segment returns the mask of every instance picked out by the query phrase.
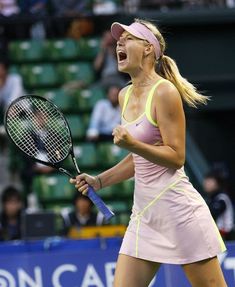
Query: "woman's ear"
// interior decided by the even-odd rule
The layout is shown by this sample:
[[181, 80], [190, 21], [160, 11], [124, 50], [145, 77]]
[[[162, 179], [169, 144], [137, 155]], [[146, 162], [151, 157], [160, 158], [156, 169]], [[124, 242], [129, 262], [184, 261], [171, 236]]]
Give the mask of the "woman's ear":
[[153, 45], [149, 44], [145, 46], [144, 55], [147, 56], [153, 52], [154, 52], [154, 49]]

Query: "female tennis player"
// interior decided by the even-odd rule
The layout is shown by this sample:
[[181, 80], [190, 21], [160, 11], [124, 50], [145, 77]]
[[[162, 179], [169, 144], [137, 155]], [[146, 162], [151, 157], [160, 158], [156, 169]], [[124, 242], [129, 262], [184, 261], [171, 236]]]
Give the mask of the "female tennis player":
[[175, 62], [169, 57], [165, 55], [165, 42], [160, 32], [152, 23], [137, 19], [129, 26], [124, 25], [116, 22], [112, 24], [111, 31], [113, 36], [117, 41], [117, 55], [119, 71], [127, 73], [131, 76], [131, 83], [120, 92], [119, 99], [122, 110], [122, 125], [116, 127], [113, 132], [115, 144], [130, 151], [129, 155], [114, 167], [94, 177], [84, 174], [77, 176], [76, 180], [71, 180], [80, 192], [86, 193], [88, 187], [87, 183], [93, 186], [95, 190], [114, 184], [134, 176], [135, 180], [134, 202], [129, 225], [125, 234], [118, 259], [114, 282], [114, 287], [147, 287], [162, 263], [181, 264], [192, 286], [197, 287], [227, 287], [217, 258], [218, 254], [226, 249], [216, 226], [205, 202], [189, 181], [185, 174], [183, 166], [185, 161], [185, 118], [183, 108], [183, 102], [193, 107], [206, 103], [207, 97], [203, 96], [197, 92], [194, 86], [181, 76]]

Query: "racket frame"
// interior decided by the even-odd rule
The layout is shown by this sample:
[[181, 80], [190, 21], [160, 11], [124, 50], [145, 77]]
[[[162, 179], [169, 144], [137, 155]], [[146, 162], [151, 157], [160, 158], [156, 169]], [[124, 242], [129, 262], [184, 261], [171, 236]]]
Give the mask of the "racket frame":
[[[77, 163], [74, 153], [73, 144], [73, 140], [71, 130], [69, 126], [68, 122], [65, 116], [53, 102], [41, 96], [40, 96], [33, 94], [27, 94], [25, 95], [17, 98], [11, 102], [6, 111], [4, 117], [4, 125], [8, 136], [11, 140], [23, 154], [32, 160], [40, 163], [44, 165], [52, 167], [72, 178], [75, 179], [76, 177], [69, 171], [61, 166], [60, 167], [60, 163], [67, 159], [70, 155], [73, 163], [75, 167], [78, 174], [81, 174], [80, 170]], [[25, 98], [29, 98], [30, 97], [39, 99], [49, 103], [50, 104], [55, 108], [60, 115], [63, 120], [64, 120], [65, 124], [70, 136], [70, 147], [69, 147], [67, 155], [56, 163], [47, 162], [36, 158], [36, 157], [31, 156], [22, 150], [20, 146], [18, 146], [12, 138], [9, 131], [8, 132], [7, 124], [7, 120], [9, 111], [14, 104]], [[114, 215], [114, 214], [104, 203], [100, 197], [99, 197], [91, 186], [89, 186], [88, 189], [88, 196], [93, 202], [97, 207], [101, 204], [101, 211], [104, 215], [106, 220], [110, 220]], [[107, 208], [106, 212], [102, 211], [102, 209], [103, 209]], [[99, 198], [102, 202], [97, 203], [97, 199], [99, 202]]]

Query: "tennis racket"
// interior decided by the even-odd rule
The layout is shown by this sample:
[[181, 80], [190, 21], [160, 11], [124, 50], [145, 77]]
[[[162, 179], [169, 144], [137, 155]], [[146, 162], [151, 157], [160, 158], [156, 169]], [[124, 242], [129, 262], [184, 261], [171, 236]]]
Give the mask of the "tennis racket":
[[[80, 174], [80, 171], [76, 161], [73, 149], [72, 135], [68, 124], [64, 116], [54, 104], [46, 99], [35, 95], [26, 95], [16, 99], [11, 103], [6, 112], [5, 115], [4, 123], [8, 136], [19, 149], [30, 158], [45, 165], [53, 167], [72, 178], [76, 178], [70, 172], [63, 167], [63, 161], [70, 156], [78, 174]], [[109, 220], [114, 214], [104, 203], [91, 186], [89, 186], [87, 195], [96, 206], [103, 214], [106, 220]]]

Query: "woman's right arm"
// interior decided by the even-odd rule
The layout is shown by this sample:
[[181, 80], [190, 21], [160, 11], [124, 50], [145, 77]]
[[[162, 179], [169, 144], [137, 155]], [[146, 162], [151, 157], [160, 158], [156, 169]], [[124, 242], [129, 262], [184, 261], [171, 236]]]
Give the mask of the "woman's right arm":
[[102, 188], [105, 187], [115, 184], [128, 179], [134, 176], [134, 166], [132, 154], [128, 154], [125, 158], [113, 167], [105, 171], [98, 175], [99, 178], [101, 182]]
[[70, 179], [70, 183], [75, 184], [75, 187], [81, 192], [85, 194], [86, 193], [88, 189], [88, 185], [92, 186], [93, 187], [95, 191], [97, 191], [102, 188], [115, 184], [130, 178], [134, 176], [134, 166], [132, 154], [128, 154], [126, 157], [113, 167], [107, 170], [96, 176], [91, 176], [87, 174], [84, 173], [77, 176], [76, 179]]
[[[109, 169], [94, 177], [87, 174], [82, 174], [77, 176], [76, 179], [70, 179], [70, 183], [75, 184], [75, 186], [80, 192], [85, 193], [86, 193], [88, 189], [88, 185], [92, 186], [94, 189], [96, 191], [102, 188], [118, 183], [122, 181], [130, 178], [134, 176], [134, 166], [132, 154], [130, 153], [121, 161], [113, 167]], [[124, 87], [119, 93], [119, 104], [122, 111], [122, 109], [123, 105], [126, 91], [128, 87]]]

